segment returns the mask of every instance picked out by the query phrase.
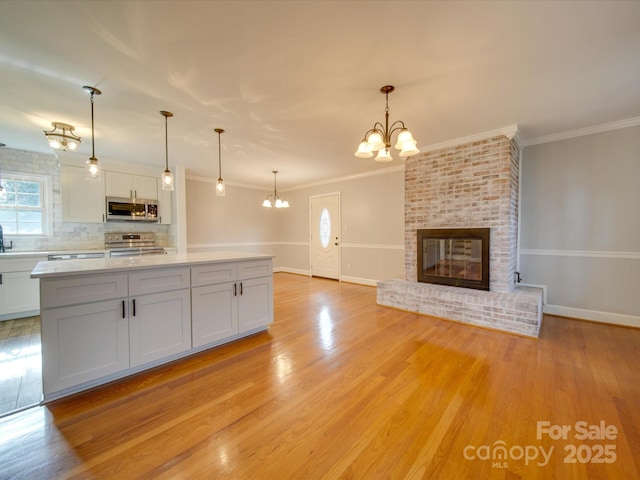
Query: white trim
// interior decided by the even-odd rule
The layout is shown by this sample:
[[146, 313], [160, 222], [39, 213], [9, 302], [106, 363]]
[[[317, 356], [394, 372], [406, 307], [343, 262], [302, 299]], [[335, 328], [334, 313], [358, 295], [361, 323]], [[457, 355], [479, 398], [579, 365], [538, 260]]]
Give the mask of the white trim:
[[640, 116], [627, 119], [573, 130], [537, 137], [524, 141], [523, 146], [527, 146], [563, 140], [599, 133], [640, 125]]
[[281, 245], [283, 242], [241, 242], [237, 243], [215, 243], [193, 244], [188, 244], [186, 249], [197, 248], [234, 248], [243, 247], [266, 246], [274, 246]]
[[584, 251], [562, 250], [530, 249], [522, 249], [520, 252], [521, 255], [554, 256], [571, 257], [607, 258], [627, 259], [627, 260], [631, 259], [640, 260], [640, 252], [628, 252], [606, 251]]
[[340, 279], [341, 282], [345, 282], [358, 284], [376, 287], [379, 280], [375, 280], [363, 278], [347, 276], [341, 276]]
[[279, 245], [294, 246], [309, 246], [309, 242], [278, 242]]
[[311, 276], [311, 274], [308, 270], [296, 269], [285, 267], [274, 267], [274, 270], [273, 268], [274, 273], [288, 273], [302, 275], [307, 276]]
[[404, 162], [400, 165], [356, 174], [319, 181], [292, 187], [285, 191], [290, 191], [321, 186], [329, 184], [354, 180], [374, 176], [386, 174], [405, 170]]
[[554, 305], [544, 305], [543, 312], [552, 315], [557, 315], [603, 323], [640, 328], [640, 316], [597, 311], [577, 308]]
[[[269, 187], [264, 187], [253, 185], [236, 182], [232, 181], [224, 180], [226, 186], [228, 185], [257, 190], [269, 190]], [[197, 181], [214, 184], [217, 183], [217, 178], [199, 176], [197, 175], [187, 175], [185, 180]]]
[[400, 250], [404, 250], [404, 245], [395, 245], [373, 244], [363, 244], [347, 243], [343, 243], [340, 245], [344, 248], [352, 248], [375, 249], [385, 249]]
[[480, 141], [502, 135], [511, 140], [515, 137], [518, 141], [518, 125], [512, 125], [494, 130], [476, 134], [460, 138], [450, 140], [439, 143], [421, 147], [421, 152], [425, 153], [445, 148], [449, 148], [468, 143]]

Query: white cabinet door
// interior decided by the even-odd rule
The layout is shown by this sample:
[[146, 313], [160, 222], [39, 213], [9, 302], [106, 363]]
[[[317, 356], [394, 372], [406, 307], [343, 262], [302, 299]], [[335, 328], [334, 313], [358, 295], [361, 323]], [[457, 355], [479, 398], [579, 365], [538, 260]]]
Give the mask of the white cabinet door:
[[85, 179], [85, 169], [81, 167], [62, 165], [60, 174], [62, 206], [62, 222], [69, 222], [100, 223], [104, 222], [105, 206], [105, 192], [104, 181], [101, 176], [100, 182], [90, 182]]
[[106, 196], [124, 197], [127, 198], [133, 197], [133, 178], [131, 174], [117, 172], [105, 171], [105, 188]]
[[124, 299], [118, 299], [87, 304], [43, 310], [41, 317], [42, 325], [43, 389], [45, 395], [54, 392], [125, 370], [129, 367], [129, 332], [126, 311], [126, 303]]
[[202, 286], [192, 288], [192, 339], [193, 347], [198, 347], [238, 334], [238, 316], [237, 299], [234, 295], [238, 288], [235, 283], [227, 283]]
[[157, 186], [159, 209], [159, 224], [172, 224], [172, 210], [173, 192], [171, 191], [162, 190], [162, 183], [161, 179], [157, 179]]
[[239, 294], [237, 297], [238, 301], [239, 333], [240, 333], [266, 326], [273, 322], [273, 281], [272, 277], [262, 277], [238, 282]]
[[30, 278], [30, 273], [39, 261], [45, 260], [48, 258], [44, 256], [42, 257], [34, 257], [19, 259], [4, 258], [0, 259], [0, 320], [5, 320], [38, 314], [40, 308], [39, 287], [40, 283], [38, 279], [34, 279]]
[[158, 199], [158, 179], [155, 177], [133, 175], [133, 182], [134, 196], [138, 198], [147, 199]]
[[106, 195], [120, 197], [134, 197], [144, 199], [158, 199], [157, 186], [157, 177], [135, 175], [119, 172], [105, 171], [105, 177], [106, 181], [105, 186]]
[[[26, 272], [16, 272], [0, 273], [0, 318], [7, 316], [3, 319], [8, 319], [10, 316], [20, 314], [28, 315], [33, 314], [39, 310], [39, 280], [30, 278], [30, 271]], [[19, 319], [19, 315], [13, 317]]]
[[130, 314], [129, 318], [130, 338], [130, 355], [132, 367], [138, 366], [189, 350], [191, 346], [191, 320], [190, 289], [179, 290], [148, 295], [137, 296], [130, 299]]

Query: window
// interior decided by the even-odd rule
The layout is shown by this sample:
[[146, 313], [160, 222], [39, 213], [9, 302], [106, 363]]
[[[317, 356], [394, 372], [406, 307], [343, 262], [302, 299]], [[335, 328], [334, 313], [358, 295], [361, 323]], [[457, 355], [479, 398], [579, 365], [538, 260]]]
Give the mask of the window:
[[13, 174], [3, 172], [2, 184], [7, 194], [6, 201], [0, 203], [0, 224], [5, 235], [28, 236], [38, 236], [51, 235], [52, 229], [52, 192], [50, 186], [50, 178], [45, 176], [29, 174]]
[[323, 248], [327, 248], [330, 242], [331, 230], [330, 216], [328, 211], [325, 207], [321, 212], [319, 225], [320, 241]]

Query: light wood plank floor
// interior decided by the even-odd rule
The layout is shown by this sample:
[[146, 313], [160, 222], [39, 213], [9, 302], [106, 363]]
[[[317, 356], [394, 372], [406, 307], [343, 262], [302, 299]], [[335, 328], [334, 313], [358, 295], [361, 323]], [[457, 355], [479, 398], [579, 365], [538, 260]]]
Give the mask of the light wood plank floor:
[[[83, 394], [0, 419], [0, 478], [285, 479], [385, 478], [482, 479], [632, 479], [640, 477], [640, 331], [546, 316], [539, 341], [376, 306], [374, 288], [286, 274], [275, 274], [275, 322], [267, 332]], [[609, 439], [580, 439], [582, 421], [589, 425], [607, 425]], [[566, 439], [549, 437], [564, 425], [571, 426]], [[490, 459], [505, 445], [506, 457]], [[550, 426], [538, 434], [538, 423]], [[545, 465], [540, 448], [549, 456]]]

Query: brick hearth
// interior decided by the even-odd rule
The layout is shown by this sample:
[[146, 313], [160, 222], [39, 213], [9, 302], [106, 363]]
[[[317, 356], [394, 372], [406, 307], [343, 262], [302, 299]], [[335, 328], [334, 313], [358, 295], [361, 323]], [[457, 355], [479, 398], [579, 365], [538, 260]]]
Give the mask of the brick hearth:
[[[515, 137], [502, 134], [482, 140], [431, 151], [405, 160], [405, 280], [386, 280], [378, 283], [377, 300], [379, 304], [459, 321], [531, 336], [538, 336], [542, 314], [542, 291], [537, 289], [516, 287], [515, 276], [517, 252], [519, 148]], [[416, 233], [418, 229], [449, 228], [474, 228], [487, 227], [491, 228], [490, 245], [490, 292], [417, 282], [417, 248]]]

